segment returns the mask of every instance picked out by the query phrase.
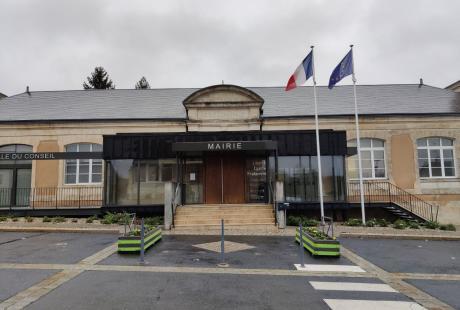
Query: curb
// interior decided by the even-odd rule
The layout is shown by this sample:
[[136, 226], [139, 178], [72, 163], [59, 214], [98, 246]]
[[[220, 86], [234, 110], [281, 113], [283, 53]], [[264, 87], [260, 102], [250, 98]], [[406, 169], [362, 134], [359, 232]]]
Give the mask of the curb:
[[0, 227], [0, 232], [51, 232], [74, 233], [93, 233], [114, 234], [118, 234], [120, 233], [118, 229], [106, 229], [84, 228], [75, 228], [53, 227], [21, 227], [15, 226], [17, 227], [11, 226], [13, 227]]
[[428, 240], [449, 241], [460, 241], [460, 236], [451, 236], [429, 235], [410, 235], [390, 234], [368, 233], [352, 233], [344, 232], [339, 235], [339, 237], [344, 238], [351, 238], [386, 239], [397, 239], [420, 240]]

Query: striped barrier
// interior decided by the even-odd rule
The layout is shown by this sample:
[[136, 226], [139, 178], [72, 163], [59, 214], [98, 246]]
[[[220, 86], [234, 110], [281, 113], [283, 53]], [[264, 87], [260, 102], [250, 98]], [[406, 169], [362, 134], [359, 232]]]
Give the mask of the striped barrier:
[[[310, 235], [306, 229], [303, 229], [303, 244], [304, 248], [308, 250], [312, 255], [323, 256], [340, 256], [340, 241], [331, 239], [327, 240], [318, 240], [314, 238]], [[296, 242], [300, 243], [299, 228], [296, 228], [296, 234], [295, 238]]]
[[[141, 252], [141, 236], [122, 236], [118, 238], [118, 252]], [[161, 229], [158, 227], [146, 233], [144, 239], [144, 249], [146, 250], [153, 245], [158, 242], [162, 238]]]

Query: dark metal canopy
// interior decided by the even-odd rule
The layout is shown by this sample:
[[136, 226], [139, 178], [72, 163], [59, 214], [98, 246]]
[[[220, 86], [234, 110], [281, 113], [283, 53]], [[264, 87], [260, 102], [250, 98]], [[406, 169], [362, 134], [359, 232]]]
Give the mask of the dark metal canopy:
[[[145, 159], [174, 158], [177, 151], [194, 151], [189, 148], [197, 148], [197, 151], [213, 151], [202, 149], [209, 147], [208, 143], [214, 142], [214, 149], [218, 143], [221, 147], [227, 147], [227, 143], [233, 143], [242, 142], [240, 151], [250, 150], [277, 150], [279, 156], [316, 155], [316, 143], [314, 131], [242, 131], [238, 132], [201, 132], [167, 133], [124, 134], [104, 135], [103, 152], [104, 160], [123, 159]], [[322, 155], [347, 155], [346, 136], [346, 131], [320, 130], [320, 146]], [[237, 143], [229, 146], [229, 151], [239, 151]]]

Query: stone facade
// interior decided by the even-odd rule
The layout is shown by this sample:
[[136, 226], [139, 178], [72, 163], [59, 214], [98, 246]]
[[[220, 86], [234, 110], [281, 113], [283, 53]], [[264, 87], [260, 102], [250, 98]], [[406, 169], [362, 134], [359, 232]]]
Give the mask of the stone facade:
[[[287, 130], [314, 129], [314, 118], [260, 118], [263, 99], [251, 91], [244, 91], [224, 87], [215, 92], [211, 91], [198, 92], [183, 101], [189, 119], [172, 121], [88, 121], [36, 123], [32, 122], [0, 123], [0, 145], [17, 144], [25, 144], [33, 146], [33, 152], [64, 151], [67, 144], [83, 142], [102, 144], [103, 135], [123, 133], [175, 132], [196, 131], [214, 131]], [[386, 175], [388, 181], [428, 201], [432, 201], [440, 206], [439, 221], [460, 224], [460, 157], [460, 116], [433, 116], [360, 116], [361, 138], [378, 138], [385, 142]], [[446, 137], [454, 140], [456, 177], [433, 179], [419, 178], [416, 140], [424, 137]], [[64, 184], [64, 160], [54, 161], [33, 161], [31, 187], [72, 186]], [[355, 139], [355, 128], [353, 116], [339, 117], [320, 117], [320, 129], [346, 130], [349, 141]]]

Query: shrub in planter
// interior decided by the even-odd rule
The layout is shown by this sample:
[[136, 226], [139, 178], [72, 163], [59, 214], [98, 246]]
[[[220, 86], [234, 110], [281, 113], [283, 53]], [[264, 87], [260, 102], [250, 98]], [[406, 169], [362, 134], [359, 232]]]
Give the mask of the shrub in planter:
[[57, 216], [53, 218], [52, 217], [52, 222], [55, 223], [62, 223], [66, 222], [66, 218], [61, 216]]
[[96, 219], [97, 221], [97, 217], [96, 215], [92, 215], [94, 216], [89, 217], [86, 219], [86, 223], [93, 223]]
[[6, 220], [9, 219], [5, 216], [0, 216], [0, 222], [8, 221]]
[[289, 215], [287, 218], [287, 225], [290, 226], [299, 226], [301, 219], [300, 217], [296, 216]]
[[19, 219], [17, 217], [13, 217], [11, 218], [13, 222], [17, 222]]
[[350, 218], [352, 219], [348, 219], [345, 223], [344, 221], [344, 225], [349, 226], [361, 226], [362, 224], [362, 220], [355, 218]]
[[439, 226], [440, 230], [452, 231], [456, 231], [456, 227], [452, 224], [444, 224]]
[[398, 229], [403, 229], [407, 228], [407, 223], [403, 220], [400, 219], [396, 220], [393, 224], [393, 228]]
[[287, 221], [287, 225], [290, 226], [299, 226], [301, 222], [303, 227], [314, 227], [318, 225], [319, 223], [320, 222], [315, 219], [314, 219], [302, 216], [294, 216], [290, 215], [292, 216], [288, 216]]
[[50, 222], [53, 220], [49, 217], [45, 216], [44, 218], [43, 216], [42, 222]]
[[438, 222], [434, 221], [428, 221], [424, 224], [424, 228], [425, 227], [429, 229], [436, 229], [440, 227], [438, 226], [440, 226]]
[[30, 222], [29, 223], [34, 221], [34, 218], [29, 216], [26, 216], [25, 219], [26, 222]]
[[371, 219], [366, 221], [366, 226], [369, 227], [373, 227], [378, 226], [378, 221], [374, 218]]
[[378, 219], [377, 221], [377, 225], [381, 227], [388, 227], [390, 223], [385, 219]]
[[302, 221], [302, 225], [305, 227], [314, 227], [318, 226], [319, 223], [320, 222], [315, 219], [307, 218], [303, 218]]
[[408, 227], [412, 229], [419, 229], [420, 227], [419, 223], [416, 221], [409, 221], [407, 224]]
[[161, 216], [157, 216], [153, 217], [150, 217], [144, 218], [144, 224], [150, 226], [155, 227], [161, 225], [163, 225], [163, 217]]

